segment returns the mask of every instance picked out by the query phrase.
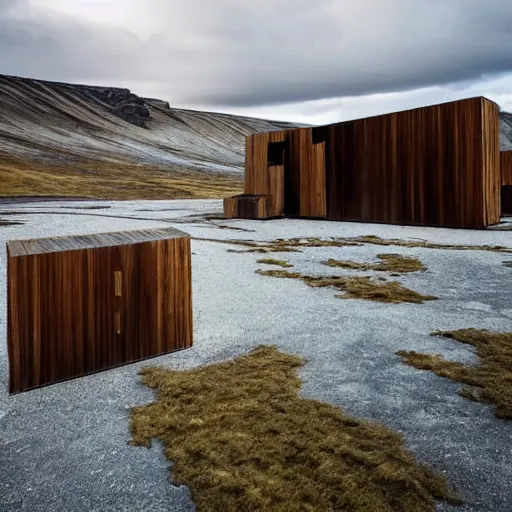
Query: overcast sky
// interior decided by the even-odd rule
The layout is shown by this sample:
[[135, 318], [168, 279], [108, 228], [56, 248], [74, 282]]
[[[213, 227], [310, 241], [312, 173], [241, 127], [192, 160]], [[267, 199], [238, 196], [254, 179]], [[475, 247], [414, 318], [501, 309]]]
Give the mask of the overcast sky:
[[206, 109], [316, 124], [367, 116], [482, 94], [499, 103], [504, 110], [512, 110], [512, 0], [0, 0], [0, 73], [52, 80], [128, 87], [139, 95], [156, 97], [169, 101], [173, 106]]

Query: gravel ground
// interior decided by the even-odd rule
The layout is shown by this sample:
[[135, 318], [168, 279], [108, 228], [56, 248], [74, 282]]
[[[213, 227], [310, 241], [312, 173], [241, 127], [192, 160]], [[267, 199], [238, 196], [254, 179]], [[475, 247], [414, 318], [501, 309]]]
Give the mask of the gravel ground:
[[[401, 349], [440, 353], [453, 360], [475, 361], [472, 348], [429, 336], [430, 331], [471, 327], [512, 331], [511, 270], [500, 263], [512, 255], [478, 251], [459, 251], [373, 246], [305, 249], [300, 253], [280, 253], [273, 256], [293, 262], [296, 270], [309, 273], [348, 272], [321, 266], [320, 261], [330, 258], [370, 261], [381, 251], [418, 256], [428, 267], [427, 272], [398, 278], [406, 286], [423, 293], [437, 295], [439, 300], [420, 304], [381, 304], [368, 301], [335, 299], [333, 289], [313, 289], [296, 280], [281, 280], [255, 274], [259, 254], [226, 252], [230, 245], [198, 240], [193, 241], [194, 347], [188, 350], [9, 397], [6, 343], [5, 266], [4, 240], [175, 225], [197, 238], [270, 240], [275, 238], [377, 235], [386, 238], [407, 238], [459, 244], [497, 244], [512, 247], [512, 232], [493, 230], [457, 230], [301, 220], [247, 221], [201, 221], [198, 214], [221, 213], [221, 201], [60, 202], [0, 204], [0, 219], [23, 221], [23, 225], [0, 227], [0, 508], [1, 512], [148, 511], [194, 511], [187, 487], [174, 487], [167, 482], [169, 464], [156, 444], [151, 450], [128, 446], [128, 408], [151, 401], [152, 393], [140, 384], [137, 372], [143, 366], [159, 364], [178, 370], [220, 361], [244, 353], [262, 343], [277, 344], [280, 349], [304, 356], [309, 361], [301, 371], [303, 394], [338, 405], [354, 416], [379, 421], [403, 434], [409, 447], [422, 462], [445, 474], [467, 502], [463, 507], [438, 506], [440, 511], [503, 511], [512, 510], [512, 423], [496, 419], [491, 407], [467, 401], [456, 394], [457, 384], [403, 365], [394, 352]], [[220, 225], [242, 230], [219, 229]], [[105, 208], [88, 210], [91, 205]]]

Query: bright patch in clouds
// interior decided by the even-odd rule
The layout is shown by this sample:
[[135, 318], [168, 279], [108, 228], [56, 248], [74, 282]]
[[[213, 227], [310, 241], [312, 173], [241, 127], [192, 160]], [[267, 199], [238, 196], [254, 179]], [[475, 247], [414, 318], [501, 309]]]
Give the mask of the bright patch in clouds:
[[322, 124], [421, 106], [466, 97], [483, 95], [499, 103], [504, 110], [512, 110], [512, 7], [510, 0], [387, 0], [316, 0], [216, 0], [143, 0], [0, 0], [0, 73], [43, 79], [128, 87], [143, 96], [160, 97], [175, 106], [220, 111], [317, 124]]

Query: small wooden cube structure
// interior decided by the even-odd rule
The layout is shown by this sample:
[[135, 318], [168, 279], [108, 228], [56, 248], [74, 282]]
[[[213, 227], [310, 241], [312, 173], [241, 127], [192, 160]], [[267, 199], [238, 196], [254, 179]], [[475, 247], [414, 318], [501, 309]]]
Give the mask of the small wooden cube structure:
[[501, 209], [502, 215], [512, 215], [512, 151], [505, 151], [500, 153], [501, 184]]
[[269, 218], [270, 214], [269, 213], [270, 201], [268, 196], [262, 195], [241, 194], [239, 195], [228, 197], [224, 199], [224, 217], [229, 218], [256, 219], [262, 219]]
[[192, 346], [191, 249], [188, 235], [175, 229], [155, 229], [138, 231], [15, 241], [7, 242], [8, 264], [8, 324], [9, 392], [18, 392], [80, 376]]

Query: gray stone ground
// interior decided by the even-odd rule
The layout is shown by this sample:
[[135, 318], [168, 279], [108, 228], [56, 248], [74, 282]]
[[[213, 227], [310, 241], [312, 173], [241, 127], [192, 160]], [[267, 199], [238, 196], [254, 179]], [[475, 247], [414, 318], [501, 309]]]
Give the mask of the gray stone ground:
[[[174, 225], [198, 238], [237, 238], [266, 240], [296, 236], [339, 237], [372, 234], [388, 238], [412, 238], [447, 243], [512, 245], [512, 232], [499, 230], [472, 231], [297, 220], [255, 221], [204, 221], [188, 216], [221, 211], [220, 201], [135, 201], [127, 202], [60, 202], [0, 204], [0, 219], [24, 220], [25, 225], [0, 227], [0, 506], [1, 512], [148, 511], [194, 511], [187, 487], [174, 488], [167, 480], [169, 466], [157, 444], [151, 450], [128, 446], [128, 408], [152, 401], [152, 393], [140, 384], [137, 371], [144, 366], [157, 364], [180, 370], [231, 358], [263, 343], [279, 345], [279, 349], [304, 356], [309, 361], [300, 373], [304, 383], [302, 394], [335, 404], [354, 416], [379, 421], [403, 434], [409, 449], [424, 463], [445, 474], [467, 502], [459, 509], [440, 504], [439, 511], [506, 511], [512, 509], [512, 423], [494, 418], [492, 407], [470, 402], [457, 395], [458, 384], [403, 365], [394, 353], [401, 348], [440, 353], [453, 360], [474, 361], [472, 348], [428, 335], [433, 330], [471, 327], [512, 331], [512, 270], [500, 264], [512, 256], [480, 251], [454, 251], [392, 247], [309, 248], [301, 252], [275, 255], [293, 263], [297, 270], [312, 273], [349, 272], [321, 266], [320, 262], [330, 257], [370, 261], [380, 252], [395, 252], [419, 256], [429, 271], [397, 279], [417, 291], [435, 295], [441, 299], [420, 305], [387, 305], [368, 301], [335, 299], [333, 289], [312, 289], [295, 280], [280, 280], [255, 274], [259, 254], [226, 252], [230, 245], [193, 240], [194, 348], [13, 396], [7, 394], [8, 369], [6, 347], [5, 258], [2, 240]], [[218, 229], [218, 224], [252, 231]], [[106, 208], [89, 210], [91, 204]]]

